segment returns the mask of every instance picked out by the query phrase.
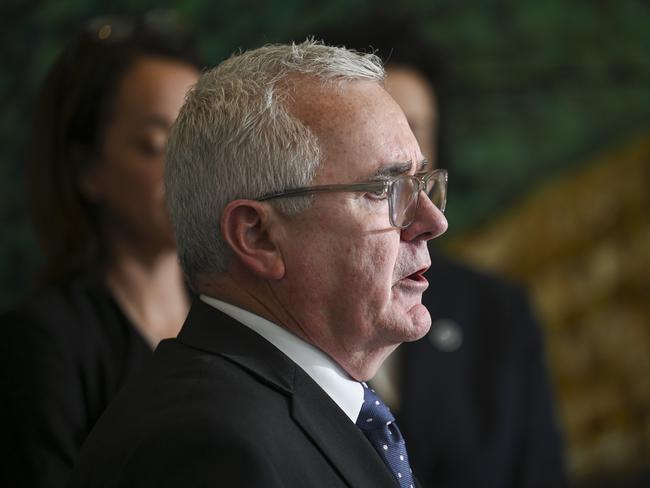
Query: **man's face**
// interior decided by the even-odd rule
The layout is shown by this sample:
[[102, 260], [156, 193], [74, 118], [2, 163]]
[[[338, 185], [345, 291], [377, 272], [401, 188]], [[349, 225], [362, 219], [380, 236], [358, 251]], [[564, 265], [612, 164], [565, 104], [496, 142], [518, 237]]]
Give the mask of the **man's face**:
[[[282, 248], [286, 271], [282, 284], [276, 291], [303, 336], [330, 355], [353, 376], [358, 376], [363, 361], [371, 354], [383, 354], [382, 359], [401, 342], [419, 339], [429, 330], [431, 320], [428, 311], [420, 302], [428, 283], [422, 275], [430, 263], [426, 241], [443, 233], [448, 225], [444, 217], [424, 194], [420, 195], [419, 209], [412, 225], [402, 230], [390, 226], [387, 200], [368, 194], [336, 192], [315, 194], [313, 204], [309, 209], [296, 215], [286, 217]], [[305, 83], [297, 92], [291, 109], [319, 138], [322, 151], [322, 165], [313, 185], [357, 183], [375, 180], [382, 174], [415, 174], [422, 170], [423, 156], [400, 108], [382, 87], [372, 82], [359, 81], [336, 87], [320, 87]]]

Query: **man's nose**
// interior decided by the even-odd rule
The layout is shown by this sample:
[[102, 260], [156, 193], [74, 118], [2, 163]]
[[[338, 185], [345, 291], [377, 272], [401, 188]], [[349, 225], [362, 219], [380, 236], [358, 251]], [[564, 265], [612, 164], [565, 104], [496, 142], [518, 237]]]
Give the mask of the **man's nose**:
[[403, 241], [412, 241], [417, 239], [428, 241], [441, 235], [448, 229], [448, 222], [442, 211], [435, 206], [426, 194], [422, 191], [419, 197], [419, 202], [415, 217], [411, 225], [401, 231], [401, 237]]

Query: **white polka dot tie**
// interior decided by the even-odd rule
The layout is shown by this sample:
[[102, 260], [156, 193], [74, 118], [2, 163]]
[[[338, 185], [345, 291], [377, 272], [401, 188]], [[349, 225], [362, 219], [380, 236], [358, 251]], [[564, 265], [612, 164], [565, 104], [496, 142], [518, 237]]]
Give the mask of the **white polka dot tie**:
[[401, 488], [413, 488], [414, 484], [404, 440], [392, 414], [389, 409], [372, 390], [364, 386], [364, 401], [356, 424], [364, 433], [370, 442], [393, 473]]

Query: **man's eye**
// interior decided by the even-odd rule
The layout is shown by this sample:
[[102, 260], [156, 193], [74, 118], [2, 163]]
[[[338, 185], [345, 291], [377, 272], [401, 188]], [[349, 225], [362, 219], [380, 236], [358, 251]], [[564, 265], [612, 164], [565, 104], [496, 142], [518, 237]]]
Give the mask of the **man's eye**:
[[387, 198], [387, 191], [383, 188], [382, 188], [375, 191], [367, 191], [365, 195], [369, 198], [375, 200], [383, 200]]

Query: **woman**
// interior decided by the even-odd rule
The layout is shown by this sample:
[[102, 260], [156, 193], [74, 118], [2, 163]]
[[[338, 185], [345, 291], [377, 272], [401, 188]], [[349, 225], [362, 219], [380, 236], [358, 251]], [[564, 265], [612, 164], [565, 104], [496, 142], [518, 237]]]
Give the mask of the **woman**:
[[2, 375], [6, 384], [5, 441], [7, 452], [2, 456], [8, 478], [3, 486], [62, 486], [91, 427], [124, 383], [139, 369], [159, 341], [177, 334], [190, 304], [177, 258], [173, 236], [164, 201], [163, 173], [166, 137], [187, 92], [198, 76], [198, 65], [187, 39], [147, 20], [114, 18], [90, 22], [60, 56], [47, 76], [36, 107], [31, 146], [30, 188], [35, 227], [44, 251], [46, 287], [25, 305], [3, 317]]

